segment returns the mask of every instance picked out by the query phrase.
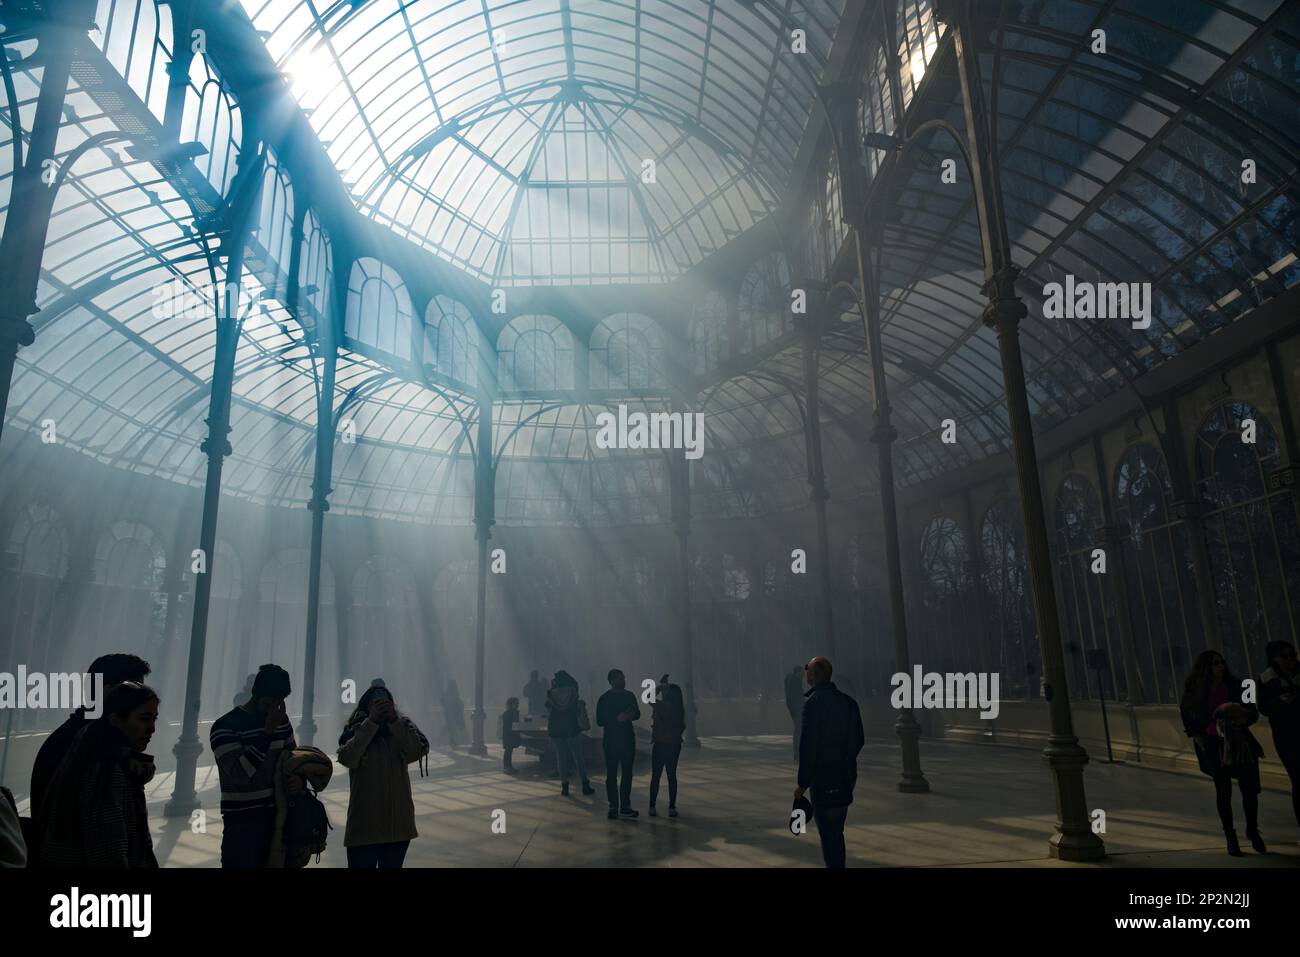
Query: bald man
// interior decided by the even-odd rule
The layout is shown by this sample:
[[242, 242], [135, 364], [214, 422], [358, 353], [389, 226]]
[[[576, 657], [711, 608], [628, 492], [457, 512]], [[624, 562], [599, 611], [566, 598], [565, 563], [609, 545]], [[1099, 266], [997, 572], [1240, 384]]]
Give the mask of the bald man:
[[809, 789], [825, 863], [828, 868], [844, 868], [846, 860], [844, 828], [857, 776], [857, 757], [865, 742], [859, 708], [854, 699], [838, 690], [831, 680], [833, 668], [828, 658], [817, 656], [804, 667], [809, 690], [805, 693], [800, 725], [798, 785], [794, 792], [795, 800], [801, 799]]

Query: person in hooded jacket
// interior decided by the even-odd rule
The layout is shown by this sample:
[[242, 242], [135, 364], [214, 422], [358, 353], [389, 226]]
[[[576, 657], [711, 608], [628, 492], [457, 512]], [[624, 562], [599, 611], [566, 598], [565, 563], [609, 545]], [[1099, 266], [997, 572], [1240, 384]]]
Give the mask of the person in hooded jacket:
[[583, 756], [580, 723], [579, 718], [584, 706], [579, 697], [578, 683], [567, 671], [556, 672], [545, 703], [548, 715], [548, 734], [555, 749], [555, 758], [562, 785], [561, 795], [569, 796], [569, 775], [566, 759], [576, 768], [584, 796], [596, 793], [589, 780]]
[[349, 770], [350, 795], [344, 839], [349, 868], [379, 869], [401, 869], [411, 841], [418, 836], [408, 766], [429, 754], [429, 742], [412, 721], [397, 710], [393, 697], [379, 678], [363, 695], [340, 737], [338, 761]]
[[105, 698], [102, 716], [87, 723], [53, 777], [34, 828], [39, 840], [39, 855], [28, 865], [49, 868], [158, 868], [148, 823], [145, 786], [154, 775], [154, 760], [145, 751], [155, 731], [160, 701], [156, 692], [147, 685], [130, 681], [119, 683]]

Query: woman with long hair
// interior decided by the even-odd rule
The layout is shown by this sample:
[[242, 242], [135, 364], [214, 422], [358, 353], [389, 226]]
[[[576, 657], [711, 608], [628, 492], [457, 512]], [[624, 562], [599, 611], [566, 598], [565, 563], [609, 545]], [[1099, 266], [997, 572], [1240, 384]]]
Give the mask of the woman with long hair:
[[669, 797], [668, 816], [677, 818], [677, 767], [680, 756], [685, 728], [685, 709], [682, 689], [669, 681], [669, 677], [666, 673], [660, 680], [658, 687], [658, 700], [652, 703], [652, 773], [649, 792], [649, 816], [657, 816], [656, 801], [659, 793], [661, 773], [666, 771]]
[[1283, 640], [1269, 642], [1265, 649], [1268, 665], [1261, 674], [1260, 699], [1260, 711], [1269, 718], [1274, 745], [1291, 781], [1291, 796], [1296, 822], [1300, 825], [1300, 668], [1295, 647]]
[[154, 760], [145, 751], [155, 731], [160, 701], [156, 692], [147, 685], [129, 681], [119, 684], [105, 696], [102, 716], [86, 725], [52, 779], [48, 795], [35, 827], [40, 840], [37, 866], [55, 868], [158, 868], [149, 828], [144, 788], [154, 773]]
[[1210, 649], [1199, 655], [1186, 681], [1181, 703], [1181, 712], [1186, 734], [1193, 740], [1200, 770], [1214, 780], [1217, 806], [1230, 855], [1242, 856], [1234, 826], [1231, 796], [1233, 779], [1237, 779], [1246, 819], [1246, 834], [1257, 853], [1265, 853], [1266, 846], [1258, 830], [1258, 797], [1261, 789], [1259, 763], [1264, 751], [1248, 728], [1259, 718], [1255, 705], [1243, 703], [1242, 681], [1231, 674], [1222, 655]]
[[393, 697], [380, 678], [363, 695], [340, 737], [338, 760], [349, 772], [350, 795], [344, 840], [349, 868], [401, 868], [410, 843], [417, 835], [408, 766], [428, 754], [429, 742], [410, 719], [398, 712]]

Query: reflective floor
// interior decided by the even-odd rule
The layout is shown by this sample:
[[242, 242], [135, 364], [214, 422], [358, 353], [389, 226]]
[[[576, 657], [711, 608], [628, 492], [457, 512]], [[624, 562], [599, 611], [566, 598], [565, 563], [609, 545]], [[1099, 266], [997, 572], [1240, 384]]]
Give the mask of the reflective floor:
[[[411, 844], [407, 866], [456, 867], [813, 867], [822, 864], [815, 830], [796, 838], [785, 826], [794, 780], [788, 739], [766, 736], [747, 738], [706, 738], [698, 751], [684, 750], [680, 770], [679, 819], [646, 816], [649, 761], [639, 755], [632, 801], [642, 815], [635, 821], [607, 821], [602, 772], [595, 775], [596, 796], [560, 797], [558, 780], [543, 776], [535, 758], [516, 755], [517, 776], [503, 775], [497, 749], [487, 759], [443, 751], [432, 754], [430, 776], [423, 778], [412, 768], [419, 838]], [[1261, 830], [1269, 845], [1269, 854], [1230, 858], [1224, 851], [1209, 778], [1136, 767], [1091, 763], [1084, 774], [1090, 807], [1105, 810], [1108, 860], [1100, 865], [1064, 865], [1046, 856], [1054, 803], [1049, 774], [1038, 751], [922, 740], [923, 767], [933, 791], [925, 796], [897, 793], [899, 750], [888, 741], [869, 741], [861, 756], [859, 785], [846, 830], [850, 866], [982, 866], [1300, 867], [1300, 835], [1286, 794], [1266, 790], [1261, 797]], [[163, 819], [160, 810], [171, 789], [170, 773], [150, 783], [151, 822], [159, 859], [164, 866], [205, 867], [219, 863], [220, 814], [209, 810], [206, 833], [193, 833], [188, 822]], [[339, 768], [324, 796], [335, 828], [319, 866], [346, 866], [342, 827], [348, 798], [347, 770]], [[201, 768], [201, 798], [215, 809], [217, 794], [212, 768]], [[505, 834], [492, 833], [493, 811], [505, 811]], [[660, 793], [660, 812], [666, 812], [666, 793]]]

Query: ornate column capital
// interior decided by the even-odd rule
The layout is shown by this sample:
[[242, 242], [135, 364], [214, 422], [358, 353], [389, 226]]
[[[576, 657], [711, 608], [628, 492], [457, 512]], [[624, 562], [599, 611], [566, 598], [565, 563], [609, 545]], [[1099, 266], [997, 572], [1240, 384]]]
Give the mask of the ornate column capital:
[[1028, 315], [1028, 309], [1017, 295], [1015, 287], [1020, 271], [1016, 265], [1007, 265], [994, 274], [984, 285], [983, 290], [989, 301], [982, 314], [982, 323], [998, 332], [1013, 331], [1018, 328], [1018, 323]]

